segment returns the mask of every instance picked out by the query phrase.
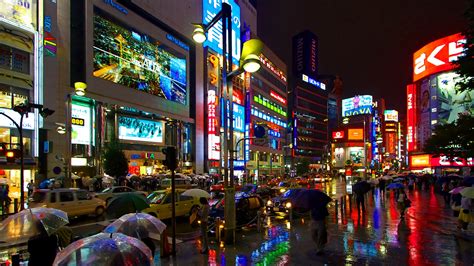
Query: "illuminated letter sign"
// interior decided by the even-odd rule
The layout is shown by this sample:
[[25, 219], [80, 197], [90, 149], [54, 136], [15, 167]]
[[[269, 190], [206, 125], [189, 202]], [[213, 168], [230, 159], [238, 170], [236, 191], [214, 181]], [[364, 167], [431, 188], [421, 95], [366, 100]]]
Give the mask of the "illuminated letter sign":
[[303, 74], [307, 75], [310, 79], [316, 80], [318, 72], [318, 67], [317, 63], [318, 59], [317, 54], [318, 40], [316, 36], [312, 32], [308, 31], [304, 31], [293, 37], [293, 48], [294, 68], [295, 74], [299, 76], [299, 75]]
[[416, 88], [414, 84], [411, 84], [407, 86], [407, 143], [408, 145], [407, 150], [409, 151], [413, 151], [417, 149], [416, 142]]
[[428, 44], [421, 49], [414, 53], [413, 62], [413, 82], [432, 74], [453, 69], [455, 66], [452, 62], [456, 61], [458, 57], [462, 54], [464, 49], [463, 47], [466, 42], [465, 37], [460, 33], [458, 33], [453, 35], [442, 38]]
[[344, 131], [334, 131], [336, 132], [332, 132], [332, 135], [333, 139], [340, 139], [344, 138]]
[[[203, 10], [203, 23], [208, 24], [214, 18], [216, 14], [220, 12], [222, 8], [222, 2], [226, 2], [231, 6], [232, 22], [232, 60], [235, 65], [239, 65], [239, 63], [241, 52], [240, 28], [241, 24], [240, 19], [240, 8], [238, 4], [236, 4], [234, 0], [203, 0], [202, 4]], [[222, 24], [222, 20], [219, 20], [213, 27], [208, 30], [207, 37], [206, 41], [204, 42], [204, 46], [208, 46], [217, 53], [222, 54], [223, 50]]]
[[286, 99], [275, 92], [271, 90], [270, 91], [270, 96], [282, 103], [286, 105], [287, 104], [287, 100]]
[[385, 121], [393, 121], [398, 122], [398, 111], [394, 110], [385, 110], [384, 113]]
[[219, 58], [212, 54], [208, 54], [208, 91], [207, 100], [208, 108], [207, 112], [208, 124], [208, 159], [213, 160], [218, 160], [220, 157], [220, 143], [219, 130], [217, 130], [218, 123], [216, 113], [218, 102], [217, 98], [216, 93], [219, 83]]

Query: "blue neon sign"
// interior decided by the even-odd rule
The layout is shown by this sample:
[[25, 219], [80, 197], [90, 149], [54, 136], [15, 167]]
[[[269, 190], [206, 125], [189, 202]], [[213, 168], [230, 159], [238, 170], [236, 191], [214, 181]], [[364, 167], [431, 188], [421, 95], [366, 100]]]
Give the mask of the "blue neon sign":
[[[221, 11], [222, 7], [222, 2], [225, 2], [231, 5], [232, 11], [232, 56], [232, 60], [234, 64], [239, 65], [239, 63], [241, 52], [240, 25], [241, 27], [240, 14], [240, 7], [232, 0], [203, 0], [203, 23], [208, 24], [217, 13]], [[222, 24], [221, 19], [215, 26], [208, 30], [207, 38], [203, 45], [210, 48], [221, 55], [223, 52]]]

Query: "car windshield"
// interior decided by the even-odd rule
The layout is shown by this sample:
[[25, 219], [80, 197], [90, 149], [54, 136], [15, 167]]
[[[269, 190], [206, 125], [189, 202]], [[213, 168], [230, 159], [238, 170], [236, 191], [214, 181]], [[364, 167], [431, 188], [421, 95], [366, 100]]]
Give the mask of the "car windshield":
[[106, 193], [111, 192], [112, 188], [107, 188], [101, 191], [103, 192], [100, 193]]
[[166, 196], [167, 193], [165, 192], [153, 192], [149, 195], [148, 195], [147, 199], [150, 204], [160, 204]]
[[32, 196], [32, 197], [31, 201], [34, 202], [44, 202], [44, 201], [46, 198], [46, 192], [34, 192]]

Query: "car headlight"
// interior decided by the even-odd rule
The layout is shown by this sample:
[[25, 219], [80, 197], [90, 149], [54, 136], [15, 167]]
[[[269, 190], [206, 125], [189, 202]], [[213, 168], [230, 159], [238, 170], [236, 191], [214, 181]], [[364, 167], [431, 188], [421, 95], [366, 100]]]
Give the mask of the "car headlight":
[[293, 207], [292, 206], [291, 202], [287, 202], [285, 205], [285, 207], [289, 209], [289, 208]]
[[280, 191], [282, 193], [284, 193], [286, 190], [287, 189], [281, 188]]
[[267, 201], [267, 206], [270, 206], [274, 203], [270, 200]]

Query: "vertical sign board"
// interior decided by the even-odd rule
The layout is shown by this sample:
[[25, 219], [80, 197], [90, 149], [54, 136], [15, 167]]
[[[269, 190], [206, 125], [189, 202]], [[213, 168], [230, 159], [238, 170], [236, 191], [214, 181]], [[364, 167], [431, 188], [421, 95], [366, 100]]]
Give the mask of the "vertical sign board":
[[416, 101], [416, 88], [415, 84], [411, 84], [407, 86], [407, 149], [409, 152], [417, 149], [416, 140]]
[[218, 127], [217, 113], [218, 103], [217, 91], [219, 86], [219, 59], [215, 54], [208, 53], [208, 58], [207, 62], [208, 72], [208, 91], [207, 100], [208, 108], [207, 112], [208, 124], [207, 128], [208, 132], [208, 160], [219, 160], [220, 156], [220, 139]]
[[246, 93], [245, 98], [246, 96], [245, 103], [245, 133], [244, 147], [245, 161], [249, 161], [250, 159], [250, 133], [251, 103], [250, 86], [250, 82], [251, 74], [247, 72], [245, 74], [245, 83]]
[[304, 31], [293, 37], [293, 68], [296, 75], [300, 76], [303, 74], [307, 76], [312, 79], [316, 80], [318, 75], [318, 58], [317, 54], [318, 50], [318, 40], [316, 35], [309, 31]]
[[[207, 24], [214, 18], [216, 14], [222, 10], [222, 2], [225, 2], [231, 5], [232, 11], [232, 56], [232, 61], [234, 65], [239, 65], [239, 63], [241, 52], [240, 28], [241, 24], [240, 19], [240, 7], [232, 0], [203, 0], [203, 23]], [[204, 43], [204, 47], [208, 47], [219, 54], [223, 54], [222, 20], [219, 20], [213, 27], [209, 29], [206, 40]]]

